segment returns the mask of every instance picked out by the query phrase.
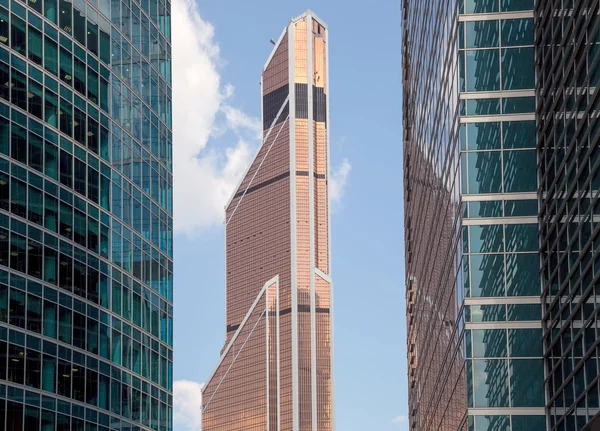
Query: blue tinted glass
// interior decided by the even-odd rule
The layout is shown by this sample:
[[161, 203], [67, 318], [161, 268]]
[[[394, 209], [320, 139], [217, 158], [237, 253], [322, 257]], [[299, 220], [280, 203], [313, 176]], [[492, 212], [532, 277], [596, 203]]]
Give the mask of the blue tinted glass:
[[491, 49], [485, 50], [474, 50], [466, 51], [466, 69], [467, 91], [493, 91], [500, 90], [500, 84], [499, 80], [500, 76], [499, 54], [498, 50]]
[[510, 431], [510, 421], [508, 416], [497, 416], [475, 416], [476, 431]]
[[482, 201], [480, 202], [470, 202], [469, 205], [470, 218], [485, 218], [502, 217], [502, 201]]
[[533, 113], [535, 112], [535, 97], [525, 97], [503, 98], [502, 101], [502, 113], [505, 114]]
[[501, 0], [501, 4], [500, 11], [503, 12], [516, 11], [533, 10], [534, 6], [534, 0]]
[[467, 115], [471, 116], [478, 115], [496, 115], [500, 114], [500, 99], [471, 99], [466, 101], [467, 105]]
[[538, 224], [515, 224], [515, 225], [506, 225], [506, 247], [507, 251], [523, 252], [532, 251], [538, 251]]
[[508, 407], [509, 403], [508, 398], [508, 378], [507, 361], [504, 359], [491, 359], [487, 360], [472, 360], [474, 391], [474, 407]]
[[469, 48], [480, 48], [497, 47], [499, 40], [499, 22], [494, 20], [488, 20], [484, 21], [469, 21], [465, 23], [466, 47]]
[[502, 231], [503, 227], [502, 225], [484, 225], [480, 226], [474, 225], [476, 226], [470, 226], [470, 253], [486, 253], [503, 252], [503, 235]]
[[535, 85], [534, 49], [532, 48], [516, 48], [502, 49], [502, 90], [533, 89]]
[[494, 297], [505, 296], [504, 277], [504, 255], [500, 254], [487, 254], [483, 255], [470, 255], [471, 280], [471, 297]]
[[508, 253], [506, 256], [506, 278], [507, 292], [508, 296], [539, 296], [541, 292], [540, 282], [539, 257], [538, 253], [522, 253], [516, 254]]
[[538, 204], [537, 200], [508, 200], [510, 201], [505, 201], [504, 205], [505, 217], [513, 217], [534, 216], [538, 216]]
[[518, 19], [502, 20], [502, 46], [516, 46], [533, 45], [534, 43], [533, 18], [527, 18], [523, 19]]
[[504, 149], [535, 148], [536, 146], [536, 126], [535, 121], [515, 121], [511, 122], [502, 122], [503, 134], [503, 143]]
[[472, 305], [467, 308], [468, 310], [468, 320], [466, 321], [473, 322], [501, 321], [506, 321], [506, 305]]
[[507, 193], [522, 192], [532, 192], [537, 190], [537, 177], [536, 154], [536, 150], [520, 150], [516, 151], [503, 151], [504, 161], [504, 191]]
[[541, 320], [542, 316], [541, 304], [512, 304], [508, 306], [508, 321], [537, 321]]
[[535, 328], [529, 328], [525, 329], [508, 329], [508, 336], [509, 352], [511, 357], [540, 357], [543, 355], [542, 340], [542, 333], [541, 329]]
[[502, 358], [507, 356], [507, 337], [505, 329], [483, 329], [481, 330], [472, 330], [471, 332], [473, 349], [473, 358]]
[[542, 359], [510, 359], [511, 407], [544, 407], [544, 367]]
[[484, 150], [501, 149], [500, 131], [500, 123], [496, 122], [487, 122], [483, 123], [467, 123], [467, 130], [468, 150]]
[[465, 0], [465, 13], [469, 14], [470, 13], [481, 13], [498, 12], [498, 0]]
[[468, 154], [468, 192], [473, 194], [490, 193], [498, 193], [502, 192], [501, 163], [501, 152], [497, 151], [486, 151], [484, 152], [476, 152]]

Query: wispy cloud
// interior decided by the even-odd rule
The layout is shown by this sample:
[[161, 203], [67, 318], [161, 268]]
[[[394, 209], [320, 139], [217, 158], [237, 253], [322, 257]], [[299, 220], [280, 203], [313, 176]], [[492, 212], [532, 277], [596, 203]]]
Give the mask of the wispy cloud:
[[[192, 235], [203, 229], [223, 222], [224, 206], [250, 161], [258, 141], [260, 121], [231, 106], [230, 100], [234, 93], [234, 87], [230, 84], [222, 85], [218, 69], [222, 62], [213, 26], [201, 17], [194, 0], [174, 0], [172, 4], [174, 104], [174, 213], [175, 231]], [[234, 132], [233, 142], [224, 148], [208, 146], [209, 140], [216, 133], [221, 135], [228, 131]]]
[[406, 423], [408, 418], [404, 415], [400, 415], [392, 419], [392, 423], [398, 425]]
[[190, 431], [201, 431], [202, 427], [202, 414], [201, 410], [202, 406], [202, 391], [203, 384], [191, 381], [181, 380], [173, 382], [173, 391], [174, 395], [173, 400], [174, 420], [174, 424], [177, 428], [182, 427]]
[[339, 208], [350, 173], [352, 169], [351, 163], [345, 157], [337, 167], [332, 170], [331, 175], [330, 192], [330, 196], [331, 202], [334, 207], [333, 209]]

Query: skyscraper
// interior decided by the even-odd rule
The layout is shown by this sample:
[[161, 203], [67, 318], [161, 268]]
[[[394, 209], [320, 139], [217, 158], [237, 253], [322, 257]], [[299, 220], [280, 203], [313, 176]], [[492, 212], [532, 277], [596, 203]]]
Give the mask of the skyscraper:
[[88, 430], [172, 430], [172, 171], [170, 2], [162, 0], [13, 0], [0, 0], [0, 428], [13, 431]]
[[597, 1], [576, 1], [556, 3], [540, 1], [536, 2], [536, 40], [538, 112], [540, 229], [544, 342], [546, 357], [546, 382], [549, 423], [553, 430], [579, 430], [589, 423], [591, 430], [600, 429], [598, 383], [598, 351], [600, 305], [598, 239], [600, 173], [598, 159], [600, 152], [599, 116], [600, 40], [599, 5]]
[[540, 269], [538, 234], [538, 197], [536, 143], [536, 87], [534, 53], [534, 0], [439, 0], [427, 2], [405, 0], [403, 6], [403, 107], [406, 273], [409, 391], [409, 422], [411, 430], [521, 431], [546, 429]]
[[263, 143], [226, 207], [226, 340], [218, 365], [203, 389], [203, 431], [301, 430], [326, 431], [333, 429], [332, 364], [332, 285], [330, 275], [328, 181], [329, 148], [328, 141], [328, 100], [327, 27], [311, 10], [290, 21], [279, 38], [262, 72], [262, 99]]

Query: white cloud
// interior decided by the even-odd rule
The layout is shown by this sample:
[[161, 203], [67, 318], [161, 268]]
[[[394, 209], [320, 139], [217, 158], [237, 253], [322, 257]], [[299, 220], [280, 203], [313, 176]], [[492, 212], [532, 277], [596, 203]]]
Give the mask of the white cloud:
[[[203, 229], [223, 221], [225, 204], [251, 160], [261, 122], [228, 105], [235, 88], [229, 84], [222, 86], [218, 66], [222, 64], [213, 26], [202, 18], [194, 0], [173, 0], [172, 7], [173, 51], [174, 147], [173, 151], [175, 231], [192, 235]], [[207, 145], [211, 136], [221, 135], [229, 129], [238, 136], [227, 149], [208, 149]], [[224, 120], [220, 122], [219, 116], [223, 116]]]
[[192, 381], [180, 380], [174, 382], [173, 387], [174, 397], [173, 401], [174, 417], [174, 425], [177, 427], [184, 427], [190, 431], [201, 431], [202, 425], [202, 394], [201, 390], [204, 385]]
[[349, 175], [351, 171], [352, 167], [348, 159], [343, 159], [340, 165], [333, 169], [331, 173], [330, 194], [331, 203], [333, 204], [335, 210], [335, 207], [340, 205], [344, 192], [345, 187], [347, 183]]
[[393, 419], [392, 418], [392, 423], [397, 424], [402, 424], [407, 422], [407, 416], [401, 415], [399, 416], [398, 416]]
[[[231, 105], [235, 90], [234, 85], [221, 83], [219, 68], [224, 62], [220, 55], [219, 46], [215, 39], [214, 27], [202, 18], [194, 0], [172, 0], [173, 55], [174, 144], [173, 153], [174, 185], [174, 232], [193, 236], [205, 229], [224, 222], [224, 206], [249, 164], [260, 142], [261, 128], [260, 120]], [[331, 199], [334, 209], [339, 206], [352, 165], [345, 159], [331, 174]], [[221, 148], [210, 141], [218, 138], [233, 139], [225, 148]]]

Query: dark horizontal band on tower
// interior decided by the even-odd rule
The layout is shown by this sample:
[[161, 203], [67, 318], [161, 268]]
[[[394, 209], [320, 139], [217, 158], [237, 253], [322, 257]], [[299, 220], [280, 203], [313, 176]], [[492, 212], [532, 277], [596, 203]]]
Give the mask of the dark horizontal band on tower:
[[[305, 313], [310, 313], [310, 305], [301, 304], [303, 305], [298, 305], [298, 312]], [[330, 310], [329, 308], [317, 307], [315, 309], [315, 313], [320, 313], [329, 314]], [[237, 330], [240, 326], [240, 324], [236, 324], [234, 325], [227, 325], [227, 333], [232, 332]], [[279, 316], [283, 316], [291, 313], [291, 307], [279, 311]]]
[[[296, 175], [299, 176], [309, 176], [309, 172], [307, 171], [296, 171]], [[326, 177], [326, 175], [324, 174], [320, 174], [314, 173], [314, 177], [318, 179], [325, 179]]]
[[269, 185], [281, 180], [289, 177], [289, 172], [285, 172], [281, 174], [263, 182], [256, 185], [250, 187], [246, 190], [241, 190], [237, 192], [234, 196], [234, 199], [239, 197], [245, 194], [247, 194]]
[[[263, 182], [250, 187], [246, 190], [240, 190], [234, 195], [234, 199], [240, 197], [245, 194], [248, 194], [269, 185], [286, 178], [289, 177], [289, 171], [284, 173]], [[305, 171], [296, 171], [296, 176], [309, 176], [309, 172]], [[326, 179], [326, 174], [320, 174], [314, 173], [314, 177], [318, 179]]]

